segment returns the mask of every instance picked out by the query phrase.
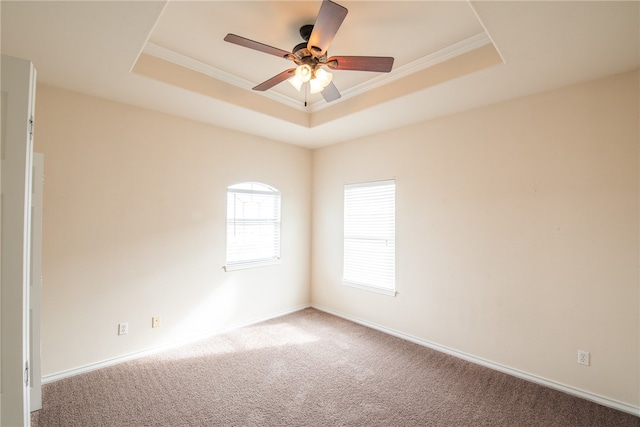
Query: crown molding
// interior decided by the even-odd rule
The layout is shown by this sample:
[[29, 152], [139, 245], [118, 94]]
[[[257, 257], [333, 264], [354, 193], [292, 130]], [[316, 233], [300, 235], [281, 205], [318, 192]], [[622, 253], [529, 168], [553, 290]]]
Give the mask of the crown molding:
[[[305, 107], [298, 100], [274, 91], [265, 91], [260, 94], [264, 96], [293, 108], [311, 113], [331, 106], [342, 101], [356, 96], [435, 65], [476, 49], [491, 43], [490, 39], [485, 32], [481, 32], [402, 66], [395, 68], [389, 73], [382, 74], [353, 87], [341, 91], [342, 97], [330, 104], [320, 100], [310, 103]], [[203, 74], [210, 77], [249, 91], [255, 84], [247, 80], [175, 51], [148, 41], [143, 50], [144, 53]]]

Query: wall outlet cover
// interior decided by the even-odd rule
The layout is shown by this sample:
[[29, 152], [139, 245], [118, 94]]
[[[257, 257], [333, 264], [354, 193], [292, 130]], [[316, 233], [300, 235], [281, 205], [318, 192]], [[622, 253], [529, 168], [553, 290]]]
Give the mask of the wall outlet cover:
[[578, 350], [578, 358], [577, 363], [580, 364], [588, 366], [590, 365], [590, 353], [587, 351], [582, 350]]
[[124, 335], [128, 333], [128, 323], [124, 322], [126, 323], [119, 323], [118, 326], [118, 335]]

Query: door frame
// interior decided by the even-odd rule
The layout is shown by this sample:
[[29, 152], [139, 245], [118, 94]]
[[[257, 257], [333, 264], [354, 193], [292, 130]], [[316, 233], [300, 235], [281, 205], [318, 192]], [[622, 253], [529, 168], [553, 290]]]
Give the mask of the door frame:
[[1, 308], [0, 323], [2, 342], [0, 353], [1, 390], [0, 399], [0, 425], [30, 426], [29, 357], [29, 299], [31, 211], [31, 196], [33, 141], [33, 126], [36, 70], [30, 61], [2, 55], [0, 60], [1, 82], [1, 101], [0, 114], [2, 121], [0, 156], [2, 160], [0, 168], [0, 184], [2, 196], [0, 238], [1, 247], [0, 262], [0, 302]]
[[42, 409], [41, 341], [41, 319], [40, 314], [41, 310], [42, 274], [42, 233], [43, 211], [44, 163], [44, 153], [33, 153], [33, 163], [31, 227], [31, 264], [29, 310], [30, 342], [30, 412]]

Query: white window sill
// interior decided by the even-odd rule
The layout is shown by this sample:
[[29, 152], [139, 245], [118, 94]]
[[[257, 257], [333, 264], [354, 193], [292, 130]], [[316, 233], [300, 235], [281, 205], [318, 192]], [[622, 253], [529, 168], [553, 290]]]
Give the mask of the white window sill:
[[249, 269], [281, 264], [281, 259], [276, 259], [278, 260], [274, 260], [251, 262], [231, 264], [228, 264], [222, 267], [223, 271], [227, 272], [239, 270]]
[[365, 290], [373, 292], [380, 293], [385, 295], [394, 297], [397, 295], [397, 291], [394, 289], [383, 288], [364, 284], [343, 280], [344, 285]]

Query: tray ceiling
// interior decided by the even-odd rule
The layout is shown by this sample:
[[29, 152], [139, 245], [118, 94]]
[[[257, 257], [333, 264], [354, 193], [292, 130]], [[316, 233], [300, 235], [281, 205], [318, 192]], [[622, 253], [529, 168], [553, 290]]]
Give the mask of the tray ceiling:
[[301, 42], [299, 26], [314, 22], [321, 1], [148, 1], [1, 1], [2, 53], [33, 60], [41, 83], [188, 118], [255, 135], [312, 148], [356, 138], [440, 116], [637, 68], [640, 62], [640, 2], [414, 1], [337, 1], [350, 11], [328, 50], [335, 55], [395, 56], [394, 70], [387, 74], [349, 71], [334, 71], [334, 82], [344, 97], [328, 104], [319, 95], [307, 96], [307, 107], [304, 96], [285, 82], [262, 94], [250, 88], [290, 67], [291, 62], [222, 41], [229, 32], [286, 50]]

